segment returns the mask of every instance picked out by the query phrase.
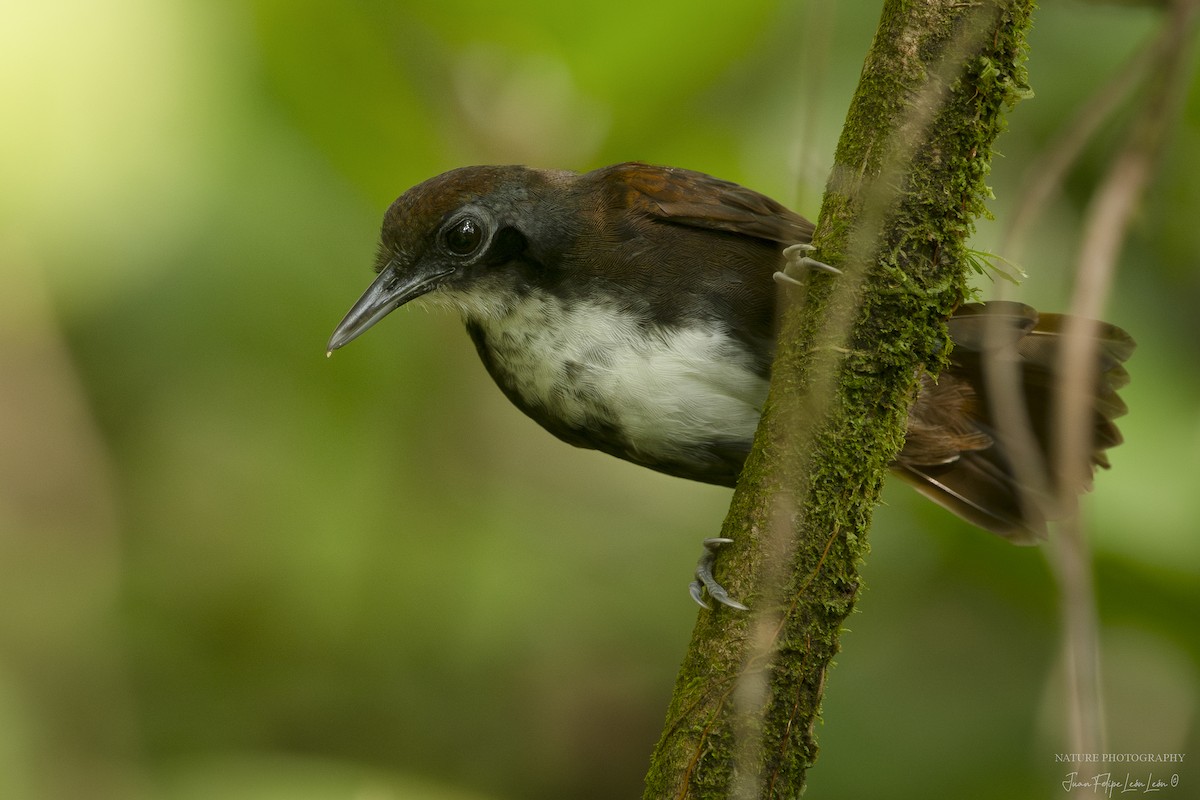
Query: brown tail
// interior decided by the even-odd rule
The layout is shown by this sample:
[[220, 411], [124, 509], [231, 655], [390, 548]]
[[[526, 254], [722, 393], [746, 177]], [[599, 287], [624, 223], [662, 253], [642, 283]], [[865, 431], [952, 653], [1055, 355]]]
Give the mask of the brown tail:
[[[936, 381], [926, 378], [910, 413], [907, 440], [893, 469], [922, 493], [968, 521], [1020, 544], [1032, 543], [1046, 536], [1046, 522], [1069, 513], [1077, 495], [1090, 489], [1093, 468], [1109, 466], [1105, 451], [1123, 440], [1113, 420], [1127, 411], [1116, 391], [1129, 381], [1123, 364], [1136, 345], [1127, 332], [1106, 323], [1096, 323], [1098, 374], [1092, 393], [1090, 468], [1073, 472], [1056, 470], [1054, 418], [1062, 387], [1057, 375], [1059, 353], [1068, 316], [1042, 313], [1020, 303], [992, 302], [963, 306], [948, 323], [954, 345], [949, 364]], [[1074, 474], [1086, 477], [1060, 478], [1055, 474]], [[988, 392], [989, 379], [998, 391]]]

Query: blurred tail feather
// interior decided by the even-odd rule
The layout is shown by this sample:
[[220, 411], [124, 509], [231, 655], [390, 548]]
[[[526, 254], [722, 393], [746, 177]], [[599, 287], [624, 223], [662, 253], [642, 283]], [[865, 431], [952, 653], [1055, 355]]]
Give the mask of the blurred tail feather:
[[[1136, 346], [1126, 331], [1106, 323], [1095, 322], [1096, 378], [1091, 391], [1089, 470], [1058, 470], [1054, 444], [1058, 399], [1065, 389], [1056, 373], [1068, 316], [1038, 313], [1029, 306], [1008, 301], [965, 305], [948, 323], [954, 345], [949, 365], [936, 381], [923, 376], [920, 392], [910, 413], [908, 437], [894, 469], [922, 493], [972, 523], [1019, 543], [1032, 543], [1045, 536], [1047, 521], [1069, 514], [1078, 495], [1090, 489], [1093, 468], [1110, 466], [1105, 451], [1123, 441], [1114, 420], [1128, 411], [1117, 392], [1130, 381], [1124, 365]], [[1083, 475], [1061, 486], [1060, 474]]]

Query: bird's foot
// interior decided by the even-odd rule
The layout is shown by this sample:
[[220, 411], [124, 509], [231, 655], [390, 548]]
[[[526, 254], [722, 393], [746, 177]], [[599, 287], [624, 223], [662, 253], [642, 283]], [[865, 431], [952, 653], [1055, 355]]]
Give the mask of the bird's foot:
[[721, 584], [717, 582], [711, 573], [715, 562], [716, 554], [721, 545], [730, 543], [734, 540], [727, 538], [708, 538], [703, 541], [705, 550], [697, 564], [695, 572], [695, 580], [691, 582], [689, 589], [690, 595], [696, 603], [705, 608], [712, 608], [704, 601], [703, 596], [705, 592], [716, 601], [729, 607], [740, 610], [748, 610], [747, 606], [731, 598]]
[[783, 269], [774, 273], [773, 277], [776, 282], [797, 285], [803, 285], [797, 276], [814, 270], [837, 275], [843, 274], [840, 269], [807, 256], [816, 249], [812, 244], [804, 243], [790, 246], [784, 249], [783, 253], [786, 262]]

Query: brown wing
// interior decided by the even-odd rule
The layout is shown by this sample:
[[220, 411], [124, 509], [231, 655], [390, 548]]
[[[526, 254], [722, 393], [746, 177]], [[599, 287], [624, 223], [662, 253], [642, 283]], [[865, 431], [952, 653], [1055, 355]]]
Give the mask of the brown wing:
[[770, 198], [734, 183], [691, 170], [650, 165], [637, 162], [627, 162], [595, 171], [596, 178], [611, 187], [621, 187], [623, 205], [665, 222], [697, 228], [741, 234], [786, 246], [811, 241], [814, 224]]

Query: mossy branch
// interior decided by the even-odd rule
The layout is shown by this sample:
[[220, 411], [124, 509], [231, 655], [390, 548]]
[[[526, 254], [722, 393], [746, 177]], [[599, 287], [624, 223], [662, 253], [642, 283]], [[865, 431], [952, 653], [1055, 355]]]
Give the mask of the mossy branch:
[[701, 613], [679, 675], [664, 731], [647, 778], [646, 798], [796, 798], [818, 751], [813, 735], [829, 664], [838, 651], [840, 631], [860, 591], [859, 565], [868, 551], [866, 535], [888, 466], [902, 446], [907, 415], [920, 370], [938, 371], [949, 347], [944, 321], [965, 296], [968, 267], [966, 241], [990, 194], [986, 184], [993, 142], [1003, 126], [1002, 111], [1027, 93], [1023, 56], [1032, 0], [887, 0], [842, 134], [817, 226], [817, 257], [844, 270], [836, 279], [819, 273], [790, 293], [768, 399], [754, 448], [733, 499], [722, 534], [735, 540], [721, 555], [717, 578], [737, 597], [752, 606], [750, 614], [723, 608]]

